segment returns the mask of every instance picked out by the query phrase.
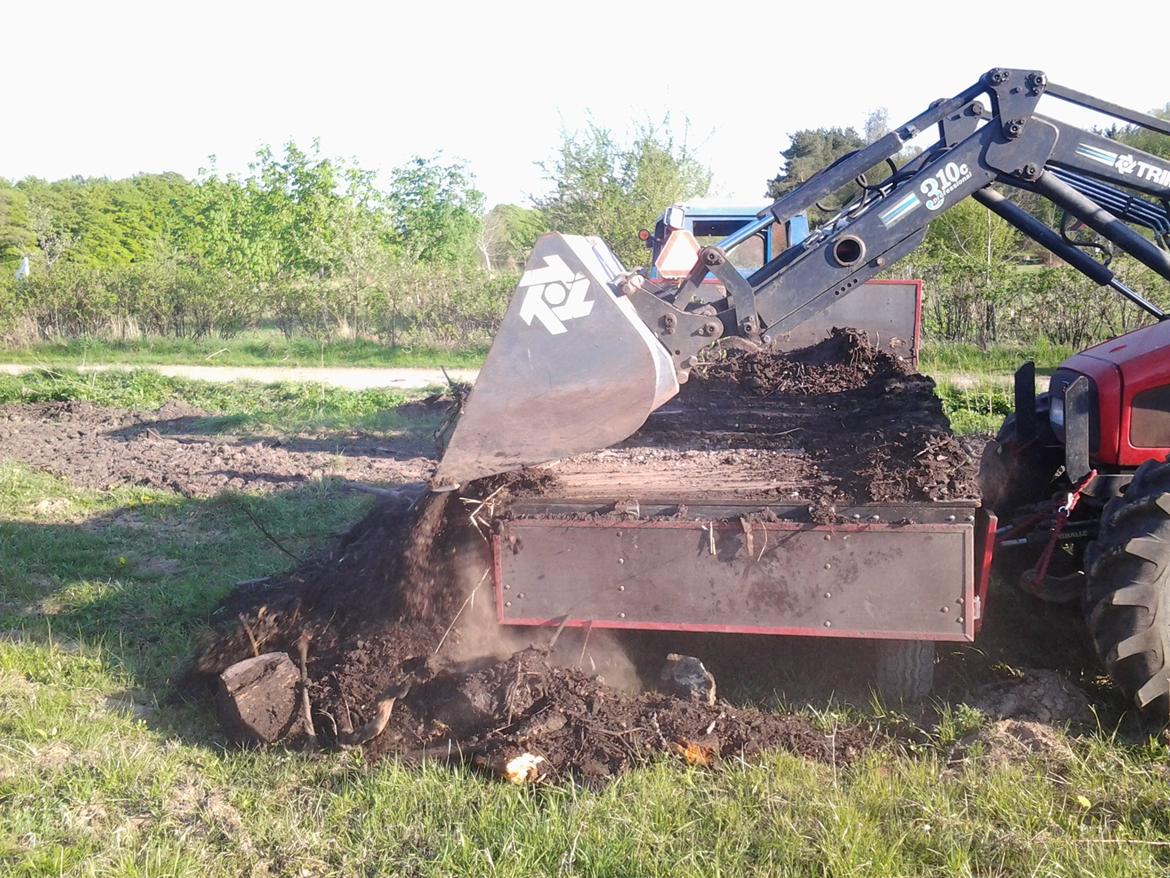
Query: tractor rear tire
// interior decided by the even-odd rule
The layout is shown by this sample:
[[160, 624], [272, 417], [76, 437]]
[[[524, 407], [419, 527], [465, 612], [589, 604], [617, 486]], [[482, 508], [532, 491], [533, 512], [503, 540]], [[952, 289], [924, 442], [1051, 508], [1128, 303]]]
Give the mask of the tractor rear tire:
[[1097, 653], [1116, 685], [1137, 705], [1149, 722], [1164, 724], [1170, 716], [1170, 574], [1170, 461], [1148, 461], [1139, 467], [1124, 494], [1110, 500], [1104, 509], [1097, 539], [1089, 545], [1085, 556], [1087, 625]]
[[916, 703], [926, 698], [932, 690], [934, 677], [935, 642], [925, 640], [904, 641], [898, 640], [878, 640], [876, 644], [875, 681], [877, 690], [882, 699], [891, 703]]

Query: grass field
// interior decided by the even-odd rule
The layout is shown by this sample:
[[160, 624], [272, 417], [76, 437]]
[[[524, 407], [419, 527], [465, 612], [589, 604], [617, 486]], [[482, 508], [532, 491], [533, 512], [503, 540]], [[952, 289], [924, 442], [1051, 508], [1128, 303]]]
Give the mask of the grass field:
[[[325, 389], [261, 389], [242, 384], [230, 390], [194, 382], [138, 374], [81, 377], [71, 370], [88, 363], [135, 365], [192, 364], [234, 366], [376, 366], [392, 368], [433, 367], [478, 368], [486, 352], [480, 348], [454, 351], [391, 349], [370, 341], [354, 340], [319, 345], [307, 339], [288, 340], [274, 330], [252, 332], [230, 340], [206, 339], [201, 341], [143, 340], [121, 344], [79, 341], [0, 350], [0, 362], [41, 365], [48, 375], [0, 378], [0, 400], [76, 398], [129, 407], [157, 405], [169, 392], [203, 408], [214, 408], [226, 395], [240, 400], [238, 421], [268, 420], [271, 425], [290, 429], [307, 418], [331, 416], [323, 422], [329, 427], [377, 425], [378, 413], [396, 405], [394, 392], [374, 390], [353, 394]], [[923, 347], [920, 370], [935, 377], [954, 428], [961, 433], [994, 433], [1012, 408], [1011, 375], [1022, 362], [1032, 358], [1043, 377], [1073, 352], [1069, 349], [1045, 344], [1029, 347], [1005, 345], [984, 350], [972, 345], [928, 344]]]
[[[717, 771], [683, 767], [664, 759], [597, 791], [566, 783], [538, 789], [512, 788], [463, 770], [365, 763], [359, 753], [244, 752], [225, 745], [203, 700], [175, 686], [196, 639], [230, 584], [286, 569], [290, 562], [253, 525], [243, 505], [294, 553], [303, 556], [345, 531], [370, 501], [326, 482], [282, 494], [197, 500], [138, 490], [83, 491], [10, 462], [0, 463], [0, 874], [16, 876], [695, 875], [905, 876], [916, 875], [1164, 875], [1170, 867], [1170, 749], [1159, 740], [1126, 741], [1108, 731], [1059, 738], [1054, 752], [1006, 761], [980, 757], [978, 748], [952, 763], [955, 741], [986, 724], [975, 709], [940, 704], [941, 721], [924, 726], [905, 745], [877, 749], [851, 765], [819, 765], [780, 753], [746, 766], [731, 758]], [[0, 382], [0, 400], [78, 398], [145, 408], [175, 394], [238, 424], [241, 418], [261, 429], [323, 429], [361, 425], [390, 400], [311, 388], [211, 387], [138, 374], [92, 379], [66, 375]], [[804, 709], [825, 729], [856, 722], [906, 729], [907, 717], [829, 700]]]
[[131, 371], [81, 374], [68, 370], [43, 370], [19, 376], [0, 375], [0, 404], [82, 400], [105, 406], [132, 409], [156, 409], [169, 400], [181, 400], [209, 413], [203, 424], [208, 431], [267, 430], [281, 432], [298, 432], [308, 430], [395, 430], [403, 424], [395, 409], [417, 395], [391, 389], [344, 390], [317, 384], [259, 384], [246, 381], [226, 384], [170, 378], [145, 369]]

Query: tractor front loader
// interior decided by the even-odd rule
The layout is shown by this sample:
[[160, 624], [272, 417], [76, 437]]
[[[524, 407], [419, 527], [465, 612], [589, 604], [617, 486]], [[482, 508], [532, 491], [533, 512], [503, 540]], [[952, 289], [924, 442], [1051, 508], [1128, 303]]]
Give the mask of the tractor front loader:
[[[1167, 675], [1163, 665], [1170, 597], [1170, 468], [1157, 462], [1170, 450], [1170, 326], [1162, 323], [1071, 359], [1043, 398], [1028, 397], [1028, 374], [1019, 379], [1018, 412], [990, 458], [1001, 465], [985, 507], [973, 496], [899, 503], [855, 502], [838, 507], [827, 521], [781, 490], [788, 458], [745, 455], [734, 470], [696, 452], [682, 468], [616, 465], [602, 477], [574, 477], [563, 462], [555, 486], [494, 523], [491, 564], [500, 624], [783, 634], [873, 639], [878, 642], [877, 674], [896, 695], [919, 697], [929, 687], [934, 641], [972, 641], [986, 609], [989, 566], [997, 535], [996, 512], [1011, 520], [998, 535], [1002, 546], [1043, 544], [1035, 581], [1067, 572], [1053, 557], [1069, 541], [1084, 541], [1093, 639], [1118, 683], [1147, 707], [1166, 711]], [[1049, 82], [1041, 71], [996, 68], [950, 99], [941, 100], [870, 145], [826, 167], [716, 245], [676, 240], [674, 258], [689, 248], [689, 269], [668, 278], [625, 269], [600, 239], [550, 233], [538, 242], [432, 481], [434, 491], [456, 490], [484, 477], [569, 458], [644, 435], [701, 438], [719, 416], [742, 432], [790, 431], [795, 413], [732, 397], [698, 415], [675, 399], [695, 368], [719, 348], [755, 350], [779, 345], [828, 311], [858, 317], [856, 329], [881, 334], [864, 320], [881, 288], [866, 284], [922, 243], [929, 223], [969, 196], [1103, 287], [1109, 287], [1161, 320], [1163, 313], [1090, 254], [1006, 197], [1000, 189], [1035, 193], [1168, 280], [1170, 257], [1146, 235], [1167, 231], [1168, 162], [1038, 112], [1041, 99], [1088, 107], [1128, 124], [1170, 135], [1166, 122]], [[839, 212], [746, 274], [737, 269], [734, 251], [769, 228], [780, 228], [856, 179], [860, 193]], [[933, 129], [934, 141], [908, 160], [903, 148]], [[882, 163], [894, 170], [877, 184], [863, 175]], [[1058, 508], [1038, 508], [1057, 491], [1067, 500]], [[1101, 510], [1092, 524], [1081, 519], [1089, 506]], [[842, 431], [866, 427], [842, 417]]]

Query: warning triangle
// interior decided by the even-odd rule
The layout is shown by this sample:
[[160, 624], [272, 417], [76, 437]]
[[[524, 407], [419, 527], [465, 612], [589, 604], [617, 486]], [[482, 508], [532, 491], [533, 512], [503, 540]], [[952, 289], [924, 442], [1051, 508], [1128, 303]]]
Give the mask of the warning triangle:
[[690, 231], [683, 229], [677, 229], [672, 232], [662, 248], [655, 262], [658, 272], [662, 277], [675, 278], [687, 276], [694, 266], [700, 251], [698, 242]]

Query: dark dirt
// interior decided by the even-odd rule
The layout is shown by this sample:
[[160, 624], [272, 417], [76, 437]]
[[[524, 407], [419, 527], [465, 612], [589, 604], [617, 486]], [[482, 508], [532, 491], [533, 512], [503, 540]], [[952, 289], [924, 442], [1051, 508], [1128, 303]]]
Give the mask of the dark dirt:
[[[262, 652], [281, 648], [295, 655], [298, 639], [309, 637], [307, 672], [316, 732], [324, 746], [343, 745], [396, 696], [387, 729], [364, 745], [368, 752], [405, 758], [460, 758], [499, 774], [511, 758], [528, 752], [541, 759], [533, 774], [601, 780], [662, 752], [699, 765], [781, 747], [814, 759], [846, 760], [875, 743], [876, 733], [859, 728], [839, 730], [830, 741], [805, 718], [677, 698], [653, 691], [632, 695], [578, 669], [587, 653], [579, 631], [559, 638], [550, 628], [524, 634], [504, 632], [495, 621], [488, 589], [472, 604], [488, 574], [489, 557], [481, 533], [518, 498], [578, 496], [589, 485], [613, 498], [623, 475], [654, 473], [677, 486], [690, 466], [725, 492], [729, 473], [742, 473], [745, 495], [771, 481], [769, 496], [791, 502], [792, 493], [841, 501], [930, 500], [974, 497], [973, 465], [966, 451], [953, 439], [930, 379], [908, 373], [854, 333], [839, 331], [823, 344], [794, 354], [755, 353], [708, 365], [686, 385], [676, 408], [661, 413], [622, 446], [528, 471], [470, 484], [459, 494], [404, 493], [394, 502], [381, 504], [330, 553], [286, 577], [234, 596], [220, 612], [221, 627], [199, 650], [196, 673], [206, 680], [251, 653], [254, 639]], [[716, 674], [743, 672], [718, 660], [726, 642], [674, 634], [623, 644], [640, 665], [651, 689], [666, 653], [692, 646], [713, 655]]]
[[932, 379], [909, 371], [892, 357], [870, 346], [863, 336], [852, 330], [834, 330], [830, 339], [792, 354], [766, 350], [747, 353], [730, 352], [727, 359], [697, 367], [676, 399], [654, 413], [643, 428], [619, 446], [549, 465], [546, 470], [557, 477], [557, 494], [565, 497], [609, 494], [694, 503], [722, 498], [830, 507], [853, 503], [977, 499], [978, 449], [953, 436]]
[[256, 492], [286, 489], [330, 477], [369, 483], [396, 484], [426, 477], [432, 465], [424, 450], [389, 442], [385, 438], [357, 433], [276, 437], [208, 435], [202, 428], [207, 414], [181, 402], [170, 402], [154, 412], [135, 412], [75, 401], [37, 404], [0, 405], [0, 455], [67, 479], [79, 486], [96, 489], [131, 486], [168, 490], [192, 497], [208, 496], [226, 489]]
[[[459, 759], [500, 775], [507, 760], [527, 752], [542, 758], [538, 774], [600, 781], [663, 752], [700, 765], [780, 747], [815, 759], [846, 761], [874, 744], [875, 734], [862, 728], [842, 729], [828, 739], [805, 718], [689, 701], [657, 693], [629, 694], [572, 665], [576, 650], [549, 648], [555, 632], [545, 628], [534, 634], [541, 642], [497, 659], [484, 645], [482, 625], [466, 616], [467, 624], [459, 624], [465, 597], [454, 583], [468, 581], [462, 566], [483, 563], [483, 544], [469, 523], [463, 498], [453, 494], [406, 493], [377, 507], [331, 552], [286, 577], [235, 592], [216, 614], [221, 623], [198, 650], [193, 678], [208, 683], [230, 664], [253, 655], [252, 639], [261, 652], [284, 650], [295, 656], [299, 637], [309, 636], [307, 671], [316, 732], [323, 746], [336, 747], [377, 713], [380, 699], [409, 690], [395, 701], [387, 730], [366, 744], [367, 753], [407, 759]], [[505, 502], [512, 489], [529, 496], [541, 486], [526, 477], [496, 478], [475, 486], [475, 496], [495, 496]], [[468, 646], [489, 653], [480, 659], [454, 660]], [[303, 725], [289, 743], [304, 742]]]

